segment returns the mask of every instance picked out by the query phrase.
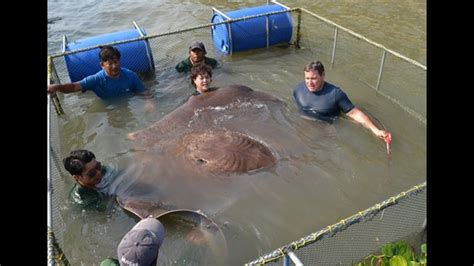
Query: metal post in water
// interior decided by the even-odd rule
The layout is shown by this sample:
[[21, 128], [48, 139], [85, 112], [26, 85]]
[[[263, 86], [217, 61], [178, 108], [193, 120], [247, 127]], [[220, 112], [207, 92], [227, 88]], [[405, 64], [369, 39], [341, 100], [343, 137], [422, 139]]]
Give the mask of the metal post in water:
[[290, 266], [290, 259], [288, 255], [289, 254], [285, 254], [283, 264], [283, 266]]
[[[47, 93], [47, 221], [48, 231], [52, 229], [53, 224], [52, 223], [52, 203], [51, 196], [52, 190], [50, 165], [50, 150], [51, 146], [50, 141], [50, 125], [51, 115], [50, 108], [51, 98], [49, 93]], [[53, 240], [49, 238], [49, 231], [48, 233], [48, 265], [54, 265], [54, 251], [52, 247], [54, 243], [49, 243]], [[48, 57], [48, 76], [47, 84], [49, 87], [50, 81], [50, 75], [51, 61], [52, 61], [51, 57]]]
[[[233, 46], [232, 42], [232, 38], [231, 25], [229, 25], [233, 22], [228, 22], [230, 23], [225, 23], [227, 24], [227, 28], [229, 33], [229, 45], [230, 55], [232, 55]], [[228, 21], [232, 21], [232, 19], [228, 16], [222, 12], [217, 9], [213, 7], [212, 8], [213, 12], [215, 12], [219, 14], [228, 20]]]
[[289, 250], [288, 255], [293, 262], [296, 266], [303, 266], [303, 264], [296, 255], [296, 254], [293, 253], [295, 252], [290, 251]]
[[229, 43], [230, 55], [234, 54], [233, 53], [233, 44], [232, 37], [231, 24], [232, 22], [228, 23], [227, 22], [227, 26], [229, 34]]
[[66, 50], [67, 43], [67, 39], [66, 35], [63, 35], [63, 39], [62, 37], [63, 43], [62, 48], [62, 52], [63, 54]]
[[[286, 10], [290, 10], [290, 8], [289, 7], [282, 4], [274, 0], [271, 0], [269, 1], [267, 0], [267, 5], [271, 2], [274, 4], [278, 5], [286, 9]], [[270, 35], [269, 28], [269, 18], [267, 14], [267, 19], [266, 23], [267, 23], [266, 27], [267, 33], [267, 49], [269, 46], [269, 33]]]
[[300, 31], [301, 19], [301, 11], [302, 10], [298, 9], [297, 27], [296, 44], [296, 48], [300, 48], [300, 43], [301, 35]]
[[290, 8], [289, 7], [278, 2], [274, 0], [269, 1], [284, 8], [288, 10], [290, 10]]
[[[145, 37], [144, 31], [143, 33], [141, 29], [142, 28], [140, 28], [136, 22], [136, 21], [133, 20], [132, 22], [134, 26], [140, 35], [140, 37]], [[152, 53], [149, 50], [149, 41], [150, 40], [146, 39], [143, 41], [146, 43], [145, 48], [147, 55]], [[148, 63], [149, 67], [154, 71], [155, 71], [155, 67], [151, 60], [149, 58]], [[145, 72], [148, 73], [150, 72]]]
[[335, 28], [334, 39], [333, 48], [332, 52], [331, 65], [335, 64], [334, 63], [336, 48], [337, 43], [338, 31], [338, 27]]
[[[56, 94], [55, 94], [51, 96], [49, 102], [48, 100], [48, 104], [49, 104], [51, 100], [54, 108], [57, 115], [60, 116], [64, 114], [64, 111], [59, 100], [59, 99]], [[50, 84], [52, 75], [54, 67], [54, 66], [51, 55], [48, 58], [48, 87]], [[55, 70], [54, 70], [55, 72], [57, 71]]]
[[269, 30], [269, 17], [267, 14], [266, 19], [266, 47], [269, 48], [269, 33], [270, 35]]
[[380, 66], [378, 78], [376, 88], [377, 92], [379, 89], [380, 83], [383, 72], [384, 65], [386, 53], [386, 50], [383, 50], [382, 58], [381, 60], [381, 64]]

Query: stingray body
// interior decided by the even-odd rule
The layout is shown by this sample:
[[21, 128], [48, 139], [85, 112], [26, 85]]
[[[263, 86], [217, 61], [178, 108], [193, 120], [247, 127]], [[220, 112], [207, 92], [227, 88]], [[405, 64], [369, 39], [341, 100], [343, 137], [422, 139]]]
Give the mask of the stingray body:
[[128, 174], [124, 183], [116, 194], [122, 206], [140, 217], [157, 216], [164, 212], [176, 209], [200, 209], [212, 215], [232, 204], [249, 191], [249, 184], [245, 178], [264, 176], [269, 176], [263, 172], [275, 173], [280, 162], [302, 161], [307, 157], [308, 145], [300, 140], [285, 116], [285, 104], [274, 96], [239, 85], [231, 85], [197, 96], [192, 96], [185, 103], [146, 128], [129, 134], [129, 138], [133, 144], [136, 164], [140, 166]]
[[[279, 99], [264, 93], [253, 90], [245, 86], [231, 85], [197, 96], [190, 97], [187, 102], [147, 128], [128, 134], [134, 145], [136, 161], [142, 168], [133, 172], [133, 176], [127, 177], [129, 182], [116, 194], [120, 205], [141, 218], [151, 216], [157, 217], [168, 211], [178, 209], [204, 209], [207, 213], [206, 206], [217, 210], [219, 202], [228, 201], [235, 195], [239, 195], [238, 186], [234, 184], [233, 190], [229, 190], [227, 185], [217, 180], [232, 180], [237, 177], [274, 169], [278, 159], [278, 152], [275, 148], [280, 140], [266, 138], [267, 135], [280, 130], [265, 127], [261, 124], [272, 125], [271, 118], [275, 110], [281, 110], [284, 105]], [[257, 132], [261, 128], [271, 131]]]
[[[200, 244], [205, 243], [214, 247], [214, 253], [224, 254], [226, 250], [226, 241], [217, 224], [202, 212], [193, 210], [202, 209], [208, 214], [207, 207], [216, 202], [223, 202], [231, 198], [233, 191], [229, 191], [225, 184], [216, 189], [216, 178], [245, 175], [270, 169], [276, 165], [275, 150], [267, 144], [263, 134], [252, 134], [254, 123], [262, 123], [268, 120], [270, 113], [269, 106], [274, 105], [280, 108], [285, 105], [280, 100], [267, 94], [255, 91], [245, 86], [234, 85], [223, 87], [205, 94], [189, 98], [187, 102], [170, 113], [148, 128], [129, 134], [129, 138], [133, 141], [137, 161], [143, 168], [132, 177], [128, 186], [117, 193], [117, 200], [122, 207], [141, 218], [152, 217], [162, 220], [168, 217], [179, 217], [193, 223], [196, 230], [191, 230], [187, 237]], [[215, 188], [214, 192], [209, 192], [206, 188]]]
[[[175, 218], [181, 218], [190, 222], [197, 230], [186, 230], [184, 238], [198, 245], [205, 243], [209, 246], [213, 257], [217, 254], [226, 254], [226, 240], [218, 225], [229, 221], [219, 221], [219, 215], [253, 193], [258, 193], [259, 187], [271, 184], [273, 175], [291, 175], [291, 169], [299, 167], [306, 162], [317, 160], [314, 156], [318, 155], [325, 159], [325, 145], [317, 146], [319, 153], [315, 153], [307, 143], [318, 144], [318, 140], [334, 134], [327, 125], [299, 119], [300, 124], [294, 124], [293, 113], [287, 112], [285, 103], [268, 94], [256, 91], [244, 86], [231, 85], [197, 96], [192, 96], [184, 104], [172, 111], [150, 126], [128, 135], [133, 147], [134, 161], [116, 190], [117, 200], [122, 207], [141, 218], [152, 216], [163, 222], [172, 218], [168, 232], [172, 232]], [[208, 263], [218, 265], [226, 265], [226, 263]]]
[[200, 171], [216, 173], [244, 173], [271, 167], [275, 164], [276, 160], [270, 148], [263, 142], [247, 134], [218, 126], [218, 121], [211, 117], [210, 113], [226, 113], [230, 108], [238, 109], [240, 105], [245, 106], [257, 102], [268, 102], [281, 103], [279, 100], [267, 94], [255, 91], [245, 86], [233, 85], [234, 86], [223, 87], [205, 94], [191, 97], [185, 104], [175, 110], [147, 129], [129, 134], [129, 138], [135, 142], [135, 149], [142, 150], [158, 149], [167, 143], [162, 140], [174, 137], [178, 140], [169, 152], [172, 156], [183, 159], [183, 165], [194, 166], [196, 171]]

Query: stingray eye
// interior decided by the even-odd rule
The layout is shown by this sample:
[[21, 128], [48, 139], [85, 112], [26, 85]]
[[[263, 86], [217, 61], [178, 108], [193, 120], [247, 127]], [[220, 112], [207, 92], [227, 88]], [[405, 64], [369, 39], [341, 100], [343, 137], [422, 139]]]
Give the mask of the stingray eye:
[[206, 161], [200, 158], [199, 157], [196, 161], [198, 165], [200, 165], [206, 163]]

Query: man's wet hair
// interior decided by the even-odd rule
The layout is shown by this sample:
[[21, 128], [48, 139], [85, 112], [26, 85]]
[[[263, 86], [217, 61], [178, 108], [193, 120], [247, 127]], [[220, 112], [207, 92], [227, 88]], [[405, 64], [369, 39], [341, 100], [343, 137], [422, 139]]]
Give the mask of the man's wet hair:
[[99, 49], [100, 47], [99, 57], [101, 62], [105, 62], [110, 60], [114, 60], [115, 58], [120, 59], [121, 55], [119, 51], [115, 47], [108, 45], [104, 46], [100, 46]]
[[89, 163], [93, 159], [95, 159], [95, 155], [91, 151], [85, 150], [75, 150], [70, 152], [69, 156], [63, 159], [63, 163], [66, 170], [72, 175], [81, 175], [85, 167], [85, 164]]
[[325, 71], [323, 64], [319, 61], [314, 62], [314, 61], [309, 63], [304, 67], [304, 71], [307, 72], [311, 70], [317, 71], [319, 75], [322, 75]]
[[192, 84], [196, 87], [196, 83], [195, 85], [194, 80], [199, 75], [203, 76], [204, 74], [208, 74], [211, 79], [212, 77], [212, 68], [206, 64], [200, 63], [196, 65], [195, 65], [191, 68], [190, 75], [191, 80]]

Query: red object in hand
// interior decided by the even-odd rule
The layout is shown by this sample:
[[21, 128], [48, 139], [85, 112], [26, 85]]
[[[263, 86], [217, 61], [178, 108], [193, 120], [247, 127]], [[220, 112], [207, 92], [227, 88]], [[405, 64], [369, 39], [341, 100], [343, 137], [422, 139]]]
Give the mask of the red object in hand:
[[385, 137], [385, 142], [388, 144], [390, 144], [391, 140], [391, 135], [389, 132]]

